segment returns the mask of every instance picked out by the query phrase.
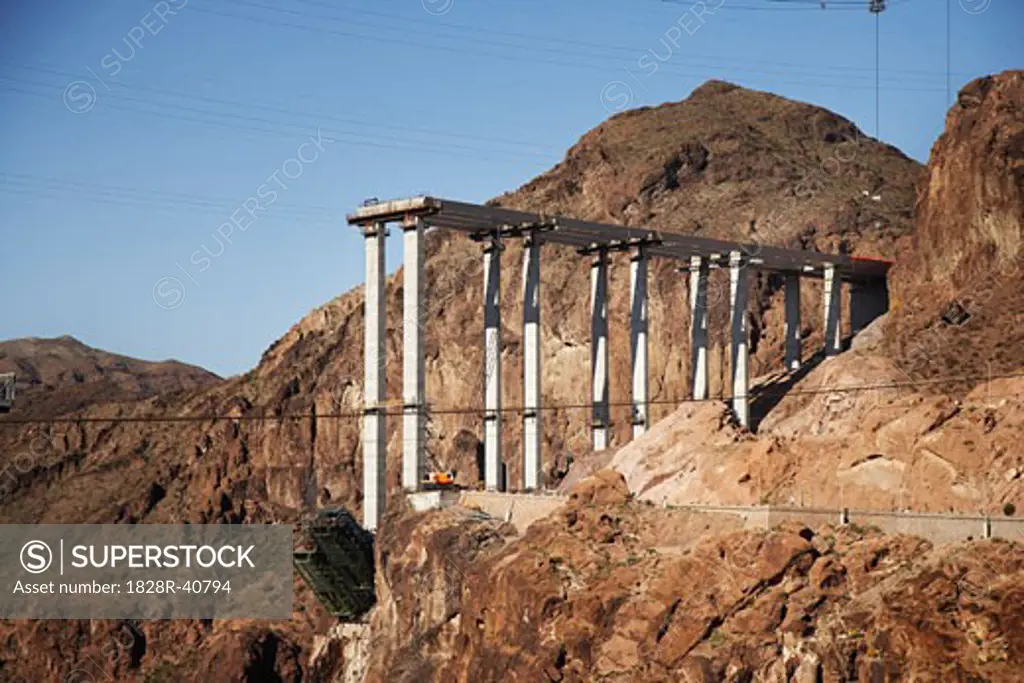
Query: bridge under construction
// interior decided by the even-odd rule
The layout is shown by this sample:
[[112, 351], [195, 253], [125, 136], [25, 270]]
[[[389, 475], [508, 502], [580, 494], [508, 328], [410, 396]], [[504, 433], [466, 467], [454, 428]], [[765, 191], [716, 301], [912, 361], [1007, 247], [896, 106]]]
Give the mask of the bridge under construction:
[[647, 265], [652, 257], [673, 260], [689, 273], [691, 365], [689, 393], [695, 401], [709, 399], [707, 286], [711, 268], [728, 269], [730, 276], [731, 407], [739, 423], [750, 426], [748, 280], [751, 269], [781, 274], [785, 284], [785, 367], [796, 371], [801, 364], [800, 307], [801, 282], [808, 278], [822, 281], [826, 357], [840, 353], [842, 285], [850, 287], [850, 320], [854, 334], [888, 309], [887, 273], [892, 264], [886, 261], [712, 239], [545, 215], [424, 196], [366, 204], [347, 217], [348, 223], [362, 229], [366, 255], [363, 440], [364, 472], [364, 527], [376, 530], [386, 506], [385, 291], [385, 240], [389, 224], [397, 223], [403, 232], [403, 293], [402, 484], [407, 491], [419, 491], [426, 467], [425, 326], [425, 229], [434, 228], [463, 232], [483, 244], [484, 379], [484, 482], [489, 491], [501, 489], [502, 435], [500, 256], [504, 241], [524, 240], [523, 323], [524, 374], [523, 453], [524, 489], [541, 489], [541, 255], [543, 243], [573, 246], [590, 267], [591, 361], [591, 442], [595, 452], [607, 448], [609, 436], [608, 266], [610, 252], [630, 252], [631, 419], [634, 439], [649, 429]]

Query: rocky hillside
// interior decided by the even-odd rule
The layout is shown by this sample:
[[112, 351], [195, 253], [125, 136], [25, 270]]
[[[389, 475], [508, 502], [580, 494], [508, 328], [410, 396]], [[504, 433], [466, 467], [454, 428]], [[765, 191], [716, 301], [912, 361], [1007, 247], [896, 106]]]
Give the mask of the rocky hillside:
[[[911, 249], [895, 272], [895, 301], [892, 325], [887, 332], [889, 356], [914, 378], [957, 375], [986, 376], [1013, 372], [1024, 366], [1024, 326], [1022, 322], [1024, 234], [1024, 71], [1015, 71], [976, 80], [963, 89], [947, 118], [946, 130], [933, 147], [926, 180], [917, 198], [918, 223]], [[969, 391], [969, 383], [957, 389]]]
[[892, 241], [912, 231], [915, 186], [922, 174], [922, 168], [896, 149], [868, 137], [851, 122], [827, 110], [719, 81], [708, 81], [681, 102], [637, 109], [615, 116], [582, 137], [563, 162], [516, 191], [502, 196], [496, 203], [517, 208], [706, 236], [795, 247], [832, 248], [858, 254], [892, 255]]
[[809, 528], [794, 524], [764, 531], [731, 531], [715, 518], [631, 501], [621, 475], [584, 480], [568, 506], [514, 538], [508, 527], [447, 511], [397, 519], [380, 537], [382, 555], [389, 559], [378, 584], [383, 603], [374, 615], [367, 681], [374, 683], [521, 681], [572, 683], [696, 682], [935, 681], [1016, 681], [1024, 653], [1020, 601], [1024, 596], [1024, 550], [1010, 543], [989, 541], [937, 547], [910, 536], [888, 536], [856, 526]]
[[[778, 532], [711, 539], [707, 547], [692, 545], [697, 533], [671, 535], [641, 502], [615, 513], [597, 499], [578, 528], [567, 518], [549, 519], [536, 539], [513, 546], [505, 528], [482, 520], [441, 521], [394, 519], [393, 568], [417, 558], [403, 556], [402, 534], [432, 536], [431, 523], [481, 568], [467, 573], [469, 595], [455, 615], [443, 600], [424, 607], [387, 601], [388, 594], [412, 591], [408, 575], [388, 570], [373, 652], [400, 652], [418, 632], [429, 664], [365, 661], [376, 680], [486, 680], [503, 659], [520, 680], [579, 680], [603, 660], [634, 662], [624, 669], [605, 668], [606, 680], [634, 680], [641, 673], [665, 680], [775, 680], [772, 667], [805, 667], [806, 681], [845, 662], [864, 681], [879, 676], [878, 652], [889, 653], [926, 679], [983, 678], [1019, 652], [1009, 608], [948, 595], [963, 558], [997, 562], [1001, 554], [987, 547], [935, 550], [905, 539]], [[202, 423], [87, 423], [20, 429], [4, 453], [35, 446], [32, 463], [0, 503], [0, 519], [9, 522], [291, 522], [318, 504], [341, 504], [360, 511], [359, 420], [323, 416], [361, 407], [362, 290], [356, 289], [314, 310], [271, 347], [250, 374], [174, 396], [88, 408], [91, 417], [221, 415]], [[496, 202], [504, 205], [718, 237], [903, 259], [912, 249], [915, 197], [928, 178], [920, 166], [830, 111], [713, 81], [682, 102], [618, 115], [584, 136], [556, 168]], [[937, 402], [892, 403], [884, 419], [854, 405], [846, 421], [837, 403], [794, 395], [780, 402], [769, 393], [759, 409], [763, 432], [755, 437], [732, 428], [719, 408], [664, 423], [672, 448], [640, 456], [641, 441], [626, 447], [626, 413], [614, 412], [616, 469], [629, 470], [629, 486], [654, 488], [663, 473], [699, 496], [782, 500], [848, 469], [861, 497], [846, 503], [892, 505], [895, 477], [917, 504], [975, 511], [982, 479], [1010, 472], [1015, 452], [990, 450], [1018, 442], [1018, 404], [1002, 404], [991, 430], [983, 407]], [[313, 634], [325, 634], [329, 621], [300, 589], [294, 623], [257, 629], [219, 624], [145, 624], [145, 649], [116, 675], [144, 679], [169, 670], [197, 681], [218, 665], [238, 680], [330, 680], [347, 656], [336, 647], [311, 665]], [[436, 408], [481, 406], [480, 295], [480, 247], [439, 232], [428, 237], [428, 398]], [[587, 268], [574, 253], [550, 246], [543, 262], [544, 399], [550, 404], [582, 404], [588, 388]], [[686, 276], [659, 262], [651, 270], [651, 387], [658, 419], [673, 413], [686, 390], [689, 360]], [[116, 626], [96, 622], [62, 626], [0, 624], [2, 671], [31, 672], [25, 652], [59, 675], [74, 664], [62, 653], [90, 651]], [[781, 282], [756, 275], [752, 300], [754, 372], [780, 390], [795, 380], [769, 376], [781, 364]], [[437, 465], [458, 468], [462, 482], [474, 483], [481, 425], [477, 417], [436, 414], [430, 422], [430, 448]], [[544, 448], [549, 481], [555, 483], [587, 452], [586, 413], [568, 408], [545, 413]], [[515, 244], [504, 252], [506, 403], [521, 403], [518, 286], [521, 251]], [[610, 307], [613, 402], [628, 397], [627, 263], [613, 260]], [[798, 382], [890, 372], [901, 313], [877, 324], [864, 363], [888, 362], [889, 369], [830, 360]], [[401, 280], [398, 274], [388, 281], [388, 395], [400, 395]], [[803, 329], [808, 355], [820, 344], [820, 291], [805, 287]], [[713, 311], [712, 389], [721, 390], [725, 296], [716, 297]], [[996, 650], [977, 652], [962, 615], [970, 614], [996, 637]], [[518, 424], [511, 415], [505, 441], [512, 485], [519, 483]], [[1004, 107], [992, 107], [978, 124], [998, 133], [1016, 125]], [[975, 143], [950, 130], [943, 147], [983, 159]], [[397, 484], [400, 433], [391, 419], [389, 483]], [[1017, 74], [997, 76], [986, 92], [1020, 93]], [[775, 632], [822, 633], [820, 646], [802, 646]], [[908, 640], [930, 632], [942, 647], [917, 649]], [[1008, 501], [1019, 495], [1019, 470], [999, 493]], [[703, 563], [717, 555], [737, 558], [723, 573]], [[873, 421], [873, 436], [853, 441], [864, 429], [856, 414]], [[728, 452], [727, 481], [710, 463]], [[825, 505], [843, 490], [830, 484], [821, 488]], [[676, 550], [648, 552], [664, 534]], [[829, 594], [844, 585], [856, 604]], [[510, 589], [493, 607], [494, 585]], [[705, 450], [690, 451], [678, 440], [698, 441]], [[516, 597], [525, 576], [535, 588]], [[680, 585], [707, 589], [682, 597]], [[912, 268], [905, 270], [907, 292], [915, 282]], [[412, 631], [389, 629], [415, 619]], [[829, 643], [841, 649], [826, 665]], [[575, 553], [556, 562], [559, 547]], [[1006, 303], [1019, 315], [1020, 297]], [[1018, 564], [1005, 574], [1017, 581]]]
[[175, 361], [151, 362], [111, 353], [90, 347], [70, 336], [57, 338], [24, 338], [0, 342], [0, 373], [13, 372], [17, 375], [17, 416], [48, 416], [69, 413], [100, 404], [129, 402], [154, 396], [172, 394], [180, 391], [208, 387], [218, 382], [220, 378], [204, 369]]

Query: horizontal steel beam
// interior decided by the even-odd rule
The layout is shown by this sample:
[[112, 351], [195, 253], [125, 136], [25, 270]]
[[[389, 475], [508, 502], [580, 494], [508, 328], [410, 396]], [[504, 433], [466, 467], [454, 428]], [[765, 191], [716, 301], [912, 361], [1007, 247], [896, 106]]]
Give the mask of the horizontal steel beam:
[[506, 235], [511, 230], [544, 227], [543, 241], [584, 249], [596, 247], [623, 247], [644, 241], [651, 256], [680, 261], [688, 267], [691, 256], [700, 256], [712, 264], [726, 262], [730, 252], [737, 251], [744, 255], [744, 260], [762, 270], [799, 275], [803, 277], [821, 278], [826, 266], [833, 265], [843, 281], [874, 282], [885, 279], [892, 262], [883, 260], [784, 248], [756, 243], [742, 243], [618, 225], [605, 224], [557, 216], [525, 212], [496, 206], [480, 205], [425, 196], [364, 205], [346, 218], [350, 224], [365, 225], [376, 222], [405, 221], [421, 216], [428, 227], [456, 230], [478, 236], [499, 231]]

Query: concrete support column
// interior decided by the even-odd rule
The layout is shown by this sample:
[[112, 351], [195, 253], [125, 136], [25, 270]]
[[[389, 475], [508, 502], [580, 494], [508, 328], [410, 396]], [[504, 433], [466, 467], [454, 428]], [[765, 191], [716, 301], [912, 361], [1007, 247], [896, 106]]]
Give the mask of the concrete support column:
[[610, 420], [609, 399], [608, 353], [607, 284], [608, 256], [607, 248], [601, 247], [595, 251], [591, 269], [591, 323], [592, 409], [592, 446], [595, 451], [603, 451], [607, 446]]
[[785, 366], [787, 370], [795, 371], [799, 369], [801, 365], [800, 308], [801, 304], [800, 285], [800, 278], [798, 274], [789, 273], [785, 277]]
[[708, 312], [707, 291], [709, 267], [707, 261], [699, 256], [691, 256], [689, 270], [689, 289], [691, 347], [691, 395], [694, 400], [704, 400], [708, 398], [709, 388], [708, 357]]
[[835, 266], [827, 263], [824, 269], [824, 291], [823, 295], [824, 309], [824, 321], [823, 326], [825, 342], [825, 356], [833, 356], [841, 353], [841, 322], [842, 318], [841, 309], [841, 281], [837, 276]]
[[403, 456], [402, 481], [404, 489], [414, 491], [419, 489], [426, 470], [425, 378], [424, 333], [425, 329], [424, 308], [424, 225], [422, 219], [414, 218], [403, 224], [404, 236], [403, 352]]
[[856, 283], [851, 286], [850, 293], [850, 315], [852, 332], [856, 334], [862, 330], [878, 317], [889, 311], [889, 294], [886, 280], [873, 283]]
[[376, 530], [385, 512], [386, 502], [386, 431], [384, 407], [381, 405], [386, 394], [386, 355], [385, 264], [386, 226], [380, 222], [364, 227], [365, 250], [364, 357], [363, 480], [363, 526], [370, 531]]
[[523, 429], [524, 467], [524, 489], [535, 490], [541, 488], [540, 476], [542, 465], [541, 443], [542, 435], [540, 410], [541, 402], [540, 318], [541, 312], [540, 285], [540, 239], [535, 233], [526, 237], [524, 252], [523, 278], [524, 342], [524, 406]]
[[484, 394], [485, 402], [484, 425], [484, 460], [486, 489], [494, 491], [502, 489], [501, 474], [502, 457], [501, 370], [501, 351], [500, 268], [502, 247], [500, 238], [495, 237], [484, 246]]
[[630, 270], [630, 301], [632, 385], [632, 437], [636, 438], [646, 432], [649, 427], [648, 333], [648, 268], [649, 260], [645, 247], [641, 245], [637, 247], [631, 257]]
[[749, 290], [747, 265], [742, 260], [740, 251], [732, 251], [729, 256], [731, 315], [731, 358], [733, 410], [738, 422], [745, 427], [750, 427], [748, 361], [749, 332], [747, 307]]

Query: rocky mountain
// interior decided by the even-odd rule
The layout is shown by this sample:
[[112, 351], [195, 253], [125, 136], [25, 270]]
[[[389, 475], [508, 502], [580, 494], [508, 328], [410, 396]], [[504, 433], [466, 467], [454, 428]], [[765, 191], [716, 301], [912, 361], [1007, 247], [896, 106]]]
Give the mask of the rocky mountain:
[[[544, 449], [549, 484], [601, 469], [609, 498], [591, 496], [572, 524], [567, 516], [545, 520], [528, 541], [477, 517], [404, 516], [397, 501], [382, 546], [393, 549], [378, 587], [382, 602], [369, 631], [372, 653], [352, 655], [359, 638], [322, 642], [331, 622], [299, 585], [295, 621], [276, 626], [146, 623], [142, 651], [116, 663], [118, 677], [145, 679], [170, 670], [186, 680], [204, 680], [214, 664], [236, 680], [332, 680], [361, 659], [375, 680], [485, 680], [500, 667], [521, 680], [584, 680], [605, 659], [637, 663], [603, 670], [604, 680], [789, 680], [801, 666], [805, 681], [845, 667], [866, 681], [881, 675], [880, 653], [891, 654], [923, 677], [999, 679], [1020, 651], [1003, 583], [994, 602], [951, 596], [964, 557], [982, 563], [1008, 562], [1001, 574], [1018, 581], [1021, 554], [986, 547], [928, 548], [913, 540], [797, 529], [726, 537], [686, 519], [661, 518], [645, 505], [672, 490], [676, 501], [786, 502], [808, 486], [821, 494], [816, 504], [906, 505], [973, 512], [1020, 499], [1019, 384], [963, 383], [964, 404], [945, 386], [855, 395], [767, 392], [758, 406], [759, 433], [739, 432], [718, 405], [676, 408], [686, 391], [689, 360], [686, 277], [664, 262], [651, 268], [651, 385], [655, 419], [669, 418], [647, 436], [628, 445], [626, 414], [613, 411], [614, 447], [599, 462], [587, 454], [586, 412], [570, 408], [545, 412]], [[1020, 73], [1007, 73], [966, 87], [927, 171], [891, 147], [864, 136], [851, 122], [823, 109], [719, 82], [707, 83], [682, 102], [619, 114], [584, 136], [554, 169], [494, 202], [502, 205], [710, 236], [939, 264], [940, 256], [915, 247], [915, 202], [929, 230], [978, 232], [958, 244], [965, 255], [985, 246], [984, 229], [1005, 249], [1006, 210], [992, 226], [979, 216], [1003, 206], [1019, 122]], [[360, 508], [359, 420], [343, 416], [361, 406], [362, 292], [356, 288], [313, 311], [273, 345], [249, 374], [172, 396], [86, 408], [89, 417], [220, 415], [204, 423], [80, 424], [22, 428], [1, 445], [3, 453], [46, 443], [0, 506], [5, 522], [291, 522], [320, 503]], [[900, 355], [904, 329], [939, 321], [948, 312], [925, 296], [931, 278], [957, 292], [954, 276], [909, 265], [897, 273], [899, 307], [858, 338], [856, 353], [814, 366], [797, 379], [780, 377], [782, 332], [781, 283], [769, 275], [751, 277], [753, 374], [761, 387], [811, 388], [921, 374]], [[478, 245], [443, 233], [428, 235], [427, 396], [435, 409], [481, 406], [482, 328]], [[544, 401], [561, 405], [585, 403], [588, 381], [587, 267], [574, 252], [548, 246], [542, 266]], [[65, 671], [64, 653], [94, 651], [118, 625], [3, 624], [2, 672]], [[481, 426], [478, 416], [437, 413], [429, 424], [431, 456], [438, 466], [456, 468], [462, 483], [474, 484]], [[521, 403], [518, 287], [521, 250], [514, 243], [505, 252], [503, 355], [507, 405]], [[618, 257], [610, 273], [612, 400], [628, 397], [628, 268]], [[400, 601], [437, 555], [418, 551], [451, 542], [472, 567], [454, 589], [441, 585]], [[388, 281], [388, 396], [400, 395], [401, 273]], [[726, 297], [712, 298], [712, 391], [722, 391]], [[820, 343], [820, 288], [804, 287], [803, 333], [808, 356]], [[963, 209], [955, 172], [938, 172], [949, 160], [990, 179]], [[519, 425], [508, 419], [505, 445], [512, 486], [519, 482]], [[400, 433], [390, 420], [388, 482], [397, 485]], [[965, 624], [974, 619], [1001, 645], [981, 654]], [[783, 633], [821, 633], [821, 646], [802, 648]], [[1020, 298], [1007, 298], [1002, 320], [1020, 319]], [[736, 558], [724, 571], [707, 571], [715, 556]], [[932, 632], [936, 648], [906, 644]], [[942, 223], [942, 215], [962, 215], [965, 222]], [[839, 585], [855, 600], [830, 594]], [[1020, 369], [1011, 352], [1004, 367]], [[717, 274], [710, 290], [724, 291]]]
[[57, 338], [24, 338], [0, 342], [0, 373], [13, 372], [17, 374], [17, 415], [22, 417], [62, 415], [101, 404], [121, 403], [210, 386], [218, 382], [220, 378], [204, 369], [171, 360], [157, 362], [145, 361], [92, 348], [69, 336]]

